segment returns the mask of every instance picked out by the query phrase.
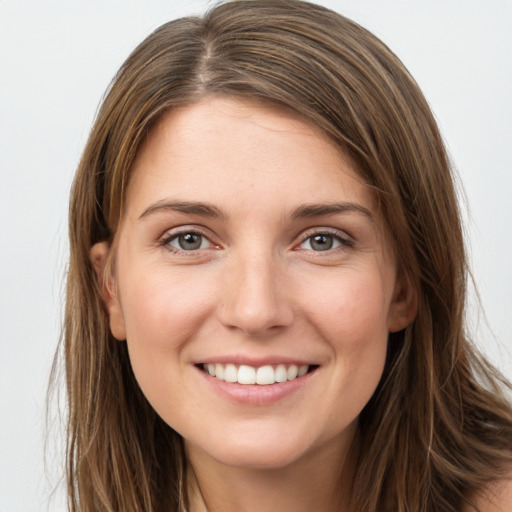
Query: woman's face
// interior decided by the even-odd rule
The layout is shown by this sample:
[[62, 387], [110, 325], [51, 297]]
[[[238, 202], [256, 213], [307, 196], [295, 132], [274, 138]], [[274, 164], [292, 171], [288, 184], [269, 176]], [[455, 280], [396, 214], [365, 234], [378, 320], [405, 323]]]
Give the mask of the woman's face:
[[[278, 108], [264, 107], [224, 98], [207, 98], [196, 104], [169, 113], [159, 122], [138, 154], [127, 197], [127, 210], [118, 232], [111, 294], [105, 293], [114, 337], [127, 341], [132, 366], [142, 391], [159, 415], [184, 437], [190, 454], [239, 467], [280, 467], [319, 453], [338, 453], [351, 443], [357, 417], [374, 392], [383, 371], [389, 332], [404, 328], [411, 319], [412, 293], [397, 276], [395, 259], [368, 187], [362, 182], [349, 159], [315, 128]], [[101, 243], [93, 248], [92, 256], [99, 270], [105, 262], [107, 247]]]

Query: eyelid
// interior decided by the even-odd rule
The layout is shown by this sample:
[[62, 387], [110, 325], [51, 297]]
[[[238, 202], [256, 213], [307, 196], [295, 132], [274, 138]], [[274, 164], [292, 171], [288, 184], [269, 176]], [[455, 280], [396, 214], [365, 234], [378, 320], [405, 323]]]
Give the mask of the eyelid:
[[[185, 225], [166, 230], [165, 233], [158, 239], [158, 245], [166, 248], [171, 252], [177, 254], [193, 255], [211, 248], [219, 248], [219, 245], [214, 243], [211, 235], [207, 234], [205, 229], [200, 226], [194, 225]], [[199, 249], [193, 250], [185, 250], [170, 246], [170, 242], [180, 236], [189, 233], [201, 236], [209, 241], [210, 247], [208, 248]]]
[[[165, 231], [158, 241], [158, 245], [165, 247], [171, 252], [176, 253], [184, 253], [188, 255], [192, 255], [210, 248], [220, 248], [220, 245], [212, 241], [212, 235], [208, 233], [206, 229], [201, 226], [195, 225], [183, 225]], [[355, 242], [352, 236], [345, 231], [336, 228], [328, 227], [314, 227], [306, 230], [300, 234], [298, 242], [294, 245], [294, 249], [298, 250], [302, 244], [310, 238], [317, 235], [328, 235], [333, 237], [340, 242], [341, 246], [336, 248], [324, 251], [327, 253], [342, 249], [350, 248], [354, 246]], [[208, 240], [210, 247], [206, 248], [186, 251], [175, 247], [170, 247], [170, 242], [181, 235], [190, 233], [195, 234], [203, 237]], [[313, 251], [321, 253], [323, 251]]]
[[[315, 228], [310, 228], [303, 232], [299, 237], [299, 241], [294, 247], [298, 249], [305, 242], [310, 238], [317, 235], [328, 235], [333, 237], [341, 243], [342, 248], [350, 248], [354, 246], [355, 242], [352, 236], [345, 231], [338, 229], [330, 227], [313, 227]], [[340, 248], [336, 248], [334, 249], [324, 251], [327, 253], [334, 251]], [[323, 251], [313, 251], [321, 253]]]

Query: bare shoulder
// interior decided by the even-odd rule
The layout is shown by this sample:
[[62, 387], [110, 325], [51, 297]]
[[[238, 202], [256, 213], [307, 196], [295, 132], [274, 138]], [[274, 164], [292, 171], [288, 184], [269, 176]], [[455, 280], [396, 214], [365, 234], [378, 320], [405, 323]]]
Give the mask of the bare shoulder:
[[478, 509], [481, 512], [512, 512], [512, 470], [504, 479], [497, 481], [489, 486], [486, 491], [481, 494], [475, 501], [477, 508], [470, 507], [464, 510], [464, 512], [476, 512]]

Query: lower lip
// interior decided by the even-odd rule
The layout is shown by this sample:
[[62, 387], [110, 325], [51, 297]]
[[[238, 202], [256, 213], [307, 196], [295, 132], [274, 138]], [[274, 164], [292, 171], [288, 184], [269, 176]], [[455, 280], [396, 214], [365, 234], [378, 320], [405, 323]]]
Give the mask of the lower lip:
[[230, 383], [211, 376], [203, 370], [197, 368], [207, 385], [218, 394], [237, 403], [251, 405], [268, 405], [280, 401], [302, 389], [314, 376], [318, 370], [317, 368], [303, 376], [290, 381], [268, 385], [247, 385], [235, 383]]

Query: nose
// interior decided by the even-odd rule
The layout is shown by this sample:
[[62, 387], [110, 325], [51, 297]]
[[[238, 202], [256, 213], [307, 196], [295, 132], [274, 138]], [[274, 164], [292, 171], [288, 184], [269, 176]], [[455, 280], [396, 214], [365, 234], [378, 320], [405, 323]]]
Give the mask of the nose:
[[282, 269], [271, 255], [252, 255], [246, 258], [241, 256], [229, 266], [224, 284], [222, 288], [222, 296], [219, 308], [220, 323], [231, 329], [239, 330], [248, 336], [257, 337], [268, 336], [281, 331], [292, 323], [294, 314], [292, 303], [287, 293], [288, 291]]

